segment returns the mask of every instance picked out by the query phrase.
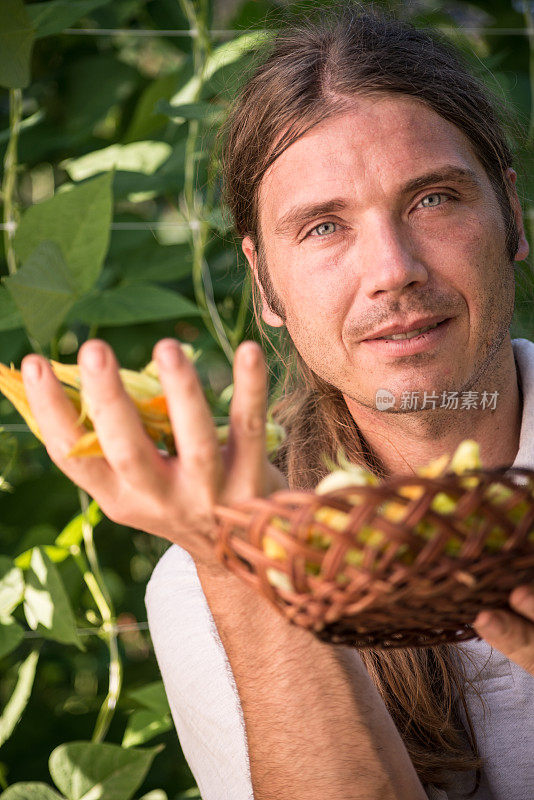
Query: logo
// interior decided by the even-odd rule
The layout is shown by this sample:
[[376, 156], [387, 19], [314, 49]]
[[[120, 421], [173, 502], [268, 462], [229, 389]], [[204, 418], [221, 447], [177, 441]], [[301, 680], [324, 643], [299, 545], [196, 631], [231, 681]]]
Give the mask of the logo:
[[395, 405], [395, 397], [389, 390], [385, 389], [378, 389], [375, 396], [375, 403], [377, 410], [383, 411], [387, 410]]

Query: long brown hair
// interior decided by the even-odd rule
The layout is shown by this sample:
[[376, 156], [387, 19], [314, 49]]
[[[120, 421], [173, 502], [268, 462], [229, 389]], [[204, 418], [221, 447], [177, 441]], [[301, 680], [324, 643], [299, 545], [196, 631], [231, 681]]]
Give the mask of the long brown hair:
[[[419, 30], [368, 4], [345, 2], [332, 9], [319, 8], [306, 19], [280, 30], [271, 40], [256, 69], [237, 98], [222, 135], [225, 195], [239, 235], [251, 237], [256, 246], [259, 276], [269, 307], [284, 319], [283, 303], [273, 289], [265, 262], [258, 219], [259, 186], [266, 171], [284, 150], [319, 122], [345, 109], [356, 95], [384, 92], [414, 96], [464, 133], [492, 183], [505, 222], [507, 254], [512, 262], [518, 246], [518, 233], [504, 172], [514, 161], [500, 118], [504, 118], [503, 110], [478, 79], [471, 75], [460, 53], [435, 31]], [[400, 732], [422, 783], [445, 787], [449, 772], [477, 770], [477, 784], [481, 764], [466, 702], [466, 678], [455, 648], [446, 645], [432, 648], [389, 651], [365, 650], [359, 651]], [[272, 411], [289, 433], [277, 459], [292, 488], [312, 488], [327, 471], [322, 455], [335, 459], [340, 444], [350, 459], [383, 476], [385, 469], [363, 438], [339, 390], [312, 372], [286, 336], [285, 365], [287, 369], [282, 394]], [[255, 315], [261, 329], [257, 291], [254, 296]], [[461, 724], [458, 708], [463, 708], [468, 730]]]
[[[442, 645], [429, 648], [384, 650], [360, 649], [359, 654], [379, 692], [399, 731], [422, 784], [432, 784], [439, 788], [447, 788], [451, 773], [474, 771], [473, 793], [479, 787], [481, 763], [465, 695], [467, 681], [463, 664], [451, 646]], [[312, 372], [287, 337], [283, 348], [277, 351], [285, 369], [285, 377], [280, 398], [273, 407], [273, 415], [289, 434], [277, 454], [276, 464], [287, 477], [291, 489], [313, 489], [321, 478], [328, 473], [322, 454], [334, 462], [341, 446], [352, 463], [359, 464], [381, 477], [386, 477], [384, 468], [361, 434], [340, 392]], [[255, 303], [255, 318], [263, 333], [262, 323]], [[466, 730], [458, 713], [461, 708], [467, 724]]]

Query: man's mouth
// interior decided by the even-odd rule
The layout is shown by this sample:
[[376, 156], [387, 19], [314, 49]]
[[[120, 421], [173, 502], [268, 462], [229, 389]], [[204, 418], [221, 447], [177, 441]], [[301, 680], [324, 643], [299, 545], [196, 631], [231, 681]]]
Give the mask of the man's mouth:
[[390, 325], [394, 332], [362, 340], [360, 344], [365, 348], [369, 348], [377, 356], [383, 356], [387, 358], [405, 357], [426, 352], [437, 352], [447, 338], [454, 318], [437, 319], [432, 323], [417, 328], [405, 330], [411, 326], [407, 323], [403, 331], [401, 325]]
[[405, 333], [391, 334], [381, 337], [376, 337], [376, 339], [383, 340], [393, 340], [410, 339], [432, 329], [437, 327], [440, 323], [437, 323], [421, 328]]

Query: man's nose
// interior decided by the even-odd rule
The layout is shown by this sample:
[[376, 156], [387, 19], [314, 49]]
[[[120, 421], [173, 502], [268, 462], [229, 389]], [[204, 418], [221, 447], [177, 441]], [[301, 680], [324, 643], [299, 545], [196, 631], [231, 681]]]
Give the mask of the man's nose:
[[409, 233], [399, 222], [381, 217], [369, 222], [360, 234], [358, 259], [361, 266], [361, 288], [369, 298], [385, 292], [394, 296], [400, 296], [406, 288], [426, 284], [429, 272], [416, 253], [415, 243]]

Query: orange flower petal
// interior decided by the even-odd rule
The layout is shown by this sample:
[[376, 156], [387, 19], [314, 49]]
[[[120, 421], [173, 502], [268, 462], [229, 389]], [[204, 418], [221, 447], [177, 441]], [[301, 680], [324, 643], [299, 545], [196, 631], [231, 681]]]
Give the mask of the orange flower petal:
[[140, 411], [150, 412], [154, 412], [168, 418], [168, 409], [166, 397], [162, 395], [147, 400], [137, 401], [136, 404]]
[[81, 436], [66, 456], [67, 458], [76, 457], [100, 457], [104, 455], [102, 449], [98, 440], [96, 432], [92, 431]]

